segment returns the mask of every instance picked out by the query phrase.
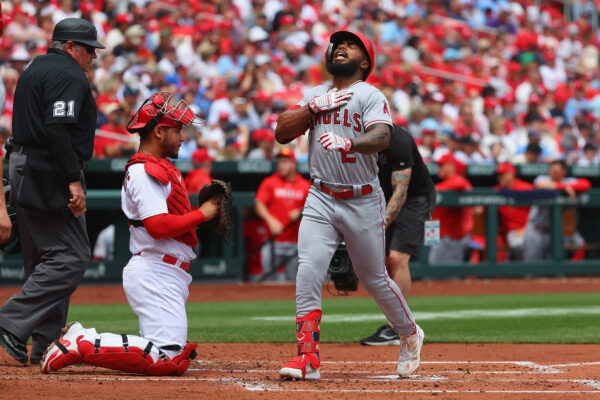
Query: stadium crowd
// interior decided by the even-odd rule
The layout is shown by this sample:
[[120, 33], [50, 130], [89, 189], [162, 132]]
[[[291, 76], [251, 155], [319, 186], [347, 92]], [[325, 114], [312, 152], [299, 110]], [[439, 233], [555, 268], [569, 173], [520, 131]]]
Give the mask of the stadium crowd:
[[[55, 23], [72, 15], [93, 21], [107, 50], [100, 51], [89, 76], [100, 109], [94, 157], [127, 157], [135, 150], [135, 141], [124, 128], [129, 116], [155, 90], [177, 92], [207, 123], [186, 128], [187, 139], [180, 151], [179, 159], [190, 159], [198, 147], [205, 147], [215, 160], [272, 159], [279, 151], [273, 132], [279, 113], [301, 100], [304, 90], [322, 81], [326, 75], [323, 56], [331, 33], [341, 28], [360, 31], [368, 35], [376, 46], [376, 68], [368, 79], [388, 96], [397, 123], [406, 126], [417, 141], [425, 161], [435, 161], [449, 152], [464, 163], [545, 162], [559, 158], [570, 164], [599, 165], [600, 84], [598, 15], [594, 1], [569, 2], [488, 0], [411, 1], [329, 0], [180, 0], [146, 1], [15, 0], [2, 2], [6, 29], [0, 44], [1, 77], [7, 91], [6, 107], [0, 122], [3, 140], [10, 136], [13, 93], [19, 74], [36, 55], [45, 53]], [[294, 142], [295, 159], [305, 160], [307, 151], [306, 139]]]

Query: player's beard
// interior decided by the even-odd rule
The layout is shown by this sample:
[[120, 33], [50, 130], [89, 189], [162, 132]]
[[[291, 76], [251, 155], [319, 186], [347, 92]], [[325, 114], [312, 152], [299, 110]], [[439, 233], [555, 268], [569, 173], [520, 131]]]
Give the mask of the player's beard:
[[359, 68], [359, 62], [355, 60], [351, 60], [346, 63], [335, 63], [332, 61], [326, 61], [326, 68], [329, 73], [334, 76], [342, 76], [346, 77], [351, 76], [355, 74]]
[[169, 142], [169, 137], [165, 136], [162, 143], [163, 143], [164, 148], [166, 151], [166, 157], [173, 159], [177, 159], [178, 157], [178, 153], [180, 148], [177, 143], [173, 143]]

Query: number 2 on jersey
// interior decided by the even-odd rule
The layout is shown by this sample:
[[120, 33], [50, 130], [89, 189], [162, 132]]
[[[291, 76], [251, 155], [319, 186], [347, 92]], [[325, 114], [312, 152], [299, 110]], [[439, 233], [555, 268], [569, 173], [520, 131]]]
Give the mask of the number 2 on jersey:
[[53, 114], [54, 117], [65, 117], [65, 115], [68, 117], [73, 117], [74, 115], [74, 100], [72, 100], [66, 103], [63, 101], [57, 101], [54, 103]]

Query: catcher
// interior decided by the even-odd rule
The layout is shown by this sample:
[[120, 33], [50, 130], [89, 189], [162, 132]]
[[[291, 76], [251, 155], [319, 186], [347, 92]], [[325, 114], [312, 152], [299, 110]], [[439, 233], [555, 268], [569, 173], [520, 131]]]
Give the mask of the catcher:
[[184, 101], [173, 103], [173, 93], [159, 92], [148, 98], [128, 123], [127, 128], [130, 133], [140, 133], [140, 149], [128, 162], [121, 192], [122, 209], [129, 221], [131, 259], [123, 271], [123, 285], [129, 303], [139, 318], [140, 336], [97, 333], [95, 329], [86, 329], [77, 321], [64, 328], [61, 338], [49, 346], [41, 360], [42, 373], [48, 373], [78, 362], [121, 371], [151, 375], [181, 375], [187, 370], [190, 360], [195, 357], [196, 344], [187, 342], [187, 318], [185, 306], [192, 277], [188, 272], [191, 260], [196, 257], [193, 248], [197, 243], [196, 227], [219, 218], [221, 203], [231, 202], [230, 192], [218, 192], [192, 211], [187, 191], [180, 172], [166, 157], [176, 158], [182, 141], [181, 128], [195, 121], [196, 117]]

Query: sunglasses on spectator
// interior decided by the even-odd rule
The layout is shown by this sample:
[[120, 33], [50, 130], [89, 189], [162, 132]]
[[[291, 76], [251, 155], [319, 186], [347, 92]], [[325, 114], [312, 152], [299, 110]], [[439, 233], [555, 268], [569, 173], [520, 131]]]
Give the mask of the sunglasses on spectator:
[[87, 45], [82, 43], [77, 42], [73, 42], [76, 44], [81, 47], [85, 48], [86, 52], [91, 55], [95, 54], [96, 48], [92, 46]]

